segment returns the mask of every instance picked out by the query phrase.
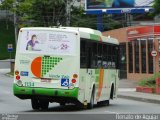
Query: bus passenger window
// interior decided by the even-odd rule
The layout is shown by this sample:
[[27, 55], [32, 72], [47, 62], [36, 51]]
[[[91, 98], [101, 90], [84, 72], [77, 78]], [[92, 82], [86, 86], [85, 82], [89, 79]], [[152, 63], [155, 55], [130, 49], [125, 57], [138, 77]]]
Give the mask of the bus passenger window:
[[80, 46], [80, 67], [83, 68], [87, 68], [87, 60], [86, 57], [87, 59], [86, 46], [86, 41], [82, 40], [81, 39]]
[[106, 69], [108, 64], [107, 63], [107, 45], [105, 44], [103, 44], [103, 48], [102, 57], [103, 55], [102, 61], [103, 59], [102, 63], [102, 67]]
[[111, 45], [107, 45], [107, 68], [112, 68], [112, 46]]
[[117, 56], [117, 51], [116, 46], [113, 46], [112, 49], [112, 54], [113, 52], [112, 57], [112, 68], [116, 68]]
[[92, 46], [92, 51], [91, 55], [92, 53], [91, 57], [92, 55], [91, 64], [91, 68], [96, 68], [97, 66], [97, 43], [94, 43], [93, 41]]
[[98, 43], [98, 51], [97, 60], [98, 58], [97, 63], [97, 67], [100, 68], [102, 67], [102, 44], [100, 43]]

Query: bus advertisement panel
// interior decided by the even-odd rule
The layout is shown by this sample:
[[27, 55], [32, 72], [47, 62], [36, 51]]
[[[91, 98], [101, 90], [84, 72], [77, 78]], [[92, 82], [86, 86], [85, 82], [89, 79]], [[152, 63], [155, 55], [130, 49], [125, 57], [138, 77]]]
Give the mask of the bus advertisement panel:
[[151, 7], [153, 4], [154, 0], [86, 0], [86, 8], [87, 10], [98, 9], [110, 9], [125, 8], [132, 8], [130, 9], [135, 8], [151, 8]]

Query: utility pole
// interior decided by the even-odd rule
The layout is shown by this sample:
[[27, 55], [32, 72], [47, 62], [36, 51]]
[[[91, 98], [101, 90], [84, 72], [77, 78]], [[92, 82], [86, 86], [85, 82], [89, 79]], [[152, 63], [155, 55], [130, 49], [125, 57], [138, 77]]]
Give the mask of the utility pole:
[[70, 26], [70, 22], [71, 14], [71, 1], [73, 0], [66, 0], [66, 16], [67, 14], [66, 21], [66, 26]]
[[[15, 43], [17, 46], [17, 20], [16, 11], [14, 11], [14, 23], [15, 35]], [[15, 4], [14, 2], [13, 6], [15, 9], [17, 2], [15, 0]]]

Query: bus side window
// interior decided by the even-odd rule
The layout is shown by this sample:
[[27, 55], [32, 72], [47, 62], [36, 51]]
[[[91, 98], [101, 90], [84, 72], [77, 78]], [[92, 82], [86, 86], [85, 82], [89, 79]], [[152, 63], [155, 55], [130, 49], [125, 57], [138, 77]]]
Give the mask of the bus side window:
[[86, 44], [87, 58], [87, 68], [91, 68], [92, 64], [91, 66], [92, 62], [91, 64], [92, 56], [92, 42], [90, 41], [85, 42], [88, 44]]
[[118, 47], [114, 46], [112, 48], [112, 54], [113, 52], [112, 57], [112, 68], [116, 69], [114, 68], [116, 68], [117, 60], [117, 48]]
[[102, 61], [103, 59], [102, 63], [102, 67], [105, 69], [106, 69], [108, 64], [107, 63], [107, 45], [105, 44], [103, 44], [103, 50], [102, 57], [103, 55]]
[[94, 42], [93, 41], [92, 46], [91, 59], [91, 68], [96, 68], [97, 66], [97, 44], [98, 43]]
[[107, 45], [107, 65], [108, 63], [107, 68], [111, 68], [112, 66], [112, 46], [111, 45]]
[[115, 48], [116, 50], [116, 54], [115, 52], [116, 56], [116, 69], [119, 69], [119, 56], [120, 58], [119, 53], [119, 47], [117, 45]]
[[85, 40], [81, 40], [80, 43], [80, 67], [83, 68], [87, 68], [87, 58], [86, 45], [86, 41]]
[[102, 67], [102, 43], [98, 43], [98, 47], [97, 51], [98, 49], [97, 60], [97, 67], [100, 68]]

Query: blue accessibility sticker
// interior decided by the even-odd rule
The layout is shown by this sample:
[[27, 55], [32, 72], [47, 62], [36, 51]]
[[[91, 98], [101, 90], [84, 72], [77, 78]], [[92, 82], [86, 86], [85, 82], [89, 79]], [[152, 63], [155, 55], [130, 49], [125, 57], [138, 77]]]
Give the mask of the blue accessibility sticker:
[[21, 71], [20, 74], [22, 76], [28, 76], [30, 74], [26, 71]]
[[68, 87], [69, 87], [69, 79], [62, 78], [61, 81], [61, 86]]

